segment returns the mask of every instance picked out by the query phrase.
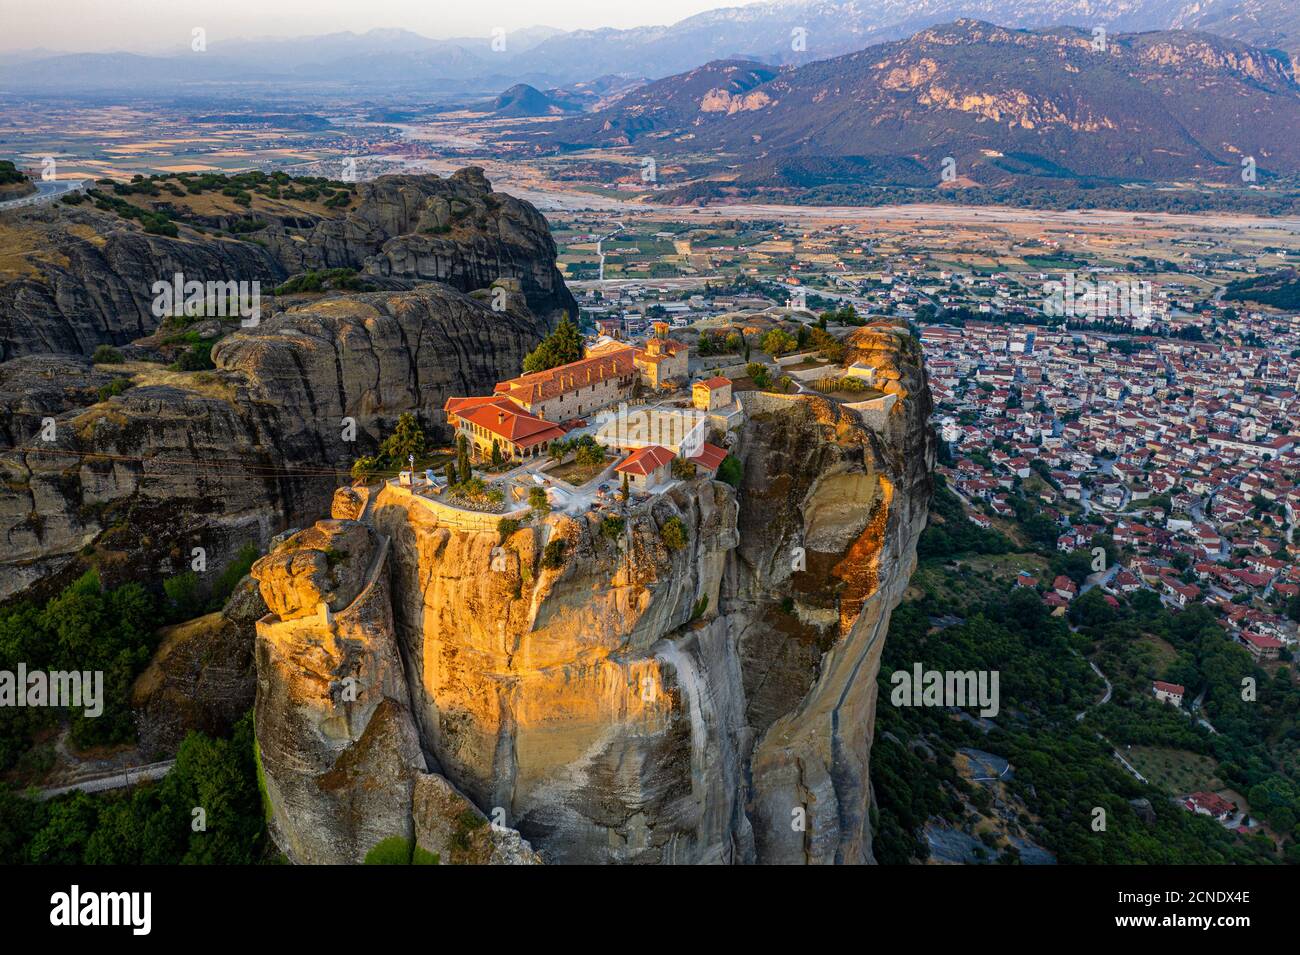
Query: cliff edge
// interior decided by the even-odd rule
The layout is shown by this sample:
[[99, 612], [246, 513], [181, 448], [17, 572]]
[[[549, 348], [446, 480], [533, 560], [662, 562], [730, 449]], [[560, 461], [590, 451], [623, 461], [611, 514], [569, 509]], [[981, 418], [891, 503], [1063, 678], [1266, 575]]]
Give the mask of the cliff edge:
[[[294, 861], [319, 861], [323, 855], [300, 841], [306, 831], [335, 858], [359, 859], [384, 837], [411, 838], [416, 777], [432, 774], [471, 803], [494, 836], [523, 842], [551, 863], [871, 863], [869, 772], [877, 670], [891, 612], [907, 586], [928, 508], [935, 446], [919, 345], [906, 329], [882, 324], [858, 329], [849, 338], [849, 361], [869, 364], [889, 402], [860, 408], [814, 394], [739, 393], [743, 421], [726, 438], [743, 471], [737, 486], [705, 478], [679, 480], [611, 511], [558, 510], [501, 528], [393, 483], [337, 495], [335, 517], [305, 532], [324, 540], [345, 533], [365, 537], [373, 579], [361, 598], [324, 556], [333, 547], [312, 543], [316, 556], [303, 557], [293, 538], [254, 567], [271, 613], [258, 624], [257, 734], [280, 845]], [[318, 628], [335, 626], [364, 598], [368, 615], [345, 624], [359, 650], [350, 657]], [[358, 680], [365, 703], [334, 701], [331, 687], [350, 675]], [[300, 645], [329, 658], [286, 667]], [[340, 727], [325, 744], [323, 726]]]

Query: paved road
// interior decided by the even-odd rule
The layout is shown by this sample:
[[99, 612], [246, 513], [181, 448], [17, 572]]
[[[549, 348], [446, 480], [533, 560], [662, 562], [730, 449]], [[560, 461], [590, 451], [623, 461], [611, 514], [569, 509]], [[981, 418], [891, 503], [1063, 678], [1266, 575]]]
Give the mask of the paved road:
[[1139, 781], [1145, 783], [1150, 783], [1129, 761], [1125, 759], [1102, 734], [1097, 733], [1097, 738], [1102, 740], [1112, 747], [1114, 757]]
[[70, 192], [84, 190], [86, 186], [86, 180], [55, 180], [51, 181], [35, 180], [34, 183], [39, 191], [35, 194], [0, 203], [0, 211], [33, 206], [47, 203], [53, 201]]
[[1090, 575], [1085, 578], [1085, 582], [1079, 593], [1080, 596], [1097, 586], [1103, 586], [1109, 583], [1117, 574], [1121, 565], [1117, 562], [1112, 564], [1107, 570]]
[[599, 257], [599, 266], [598, 281], [604, 281], [604, 277], [606, 254], [603, 250], [603, 243], [624, 230], [624, 224], [620, 221], [615, 220], [614, 224], [617, 226], [614, 230], [598, 238], [596, 244], [596, 251]]
[[125, 770], [120, 772], [88, 779], [67, 785], [38, 790], [38, 799], [47, 800], [77, 790], [81, 790], [90, 793], [100, 792], [133, 786], [141, 782], [162, 779], [175, 764], [175, 760], [171, 759]]

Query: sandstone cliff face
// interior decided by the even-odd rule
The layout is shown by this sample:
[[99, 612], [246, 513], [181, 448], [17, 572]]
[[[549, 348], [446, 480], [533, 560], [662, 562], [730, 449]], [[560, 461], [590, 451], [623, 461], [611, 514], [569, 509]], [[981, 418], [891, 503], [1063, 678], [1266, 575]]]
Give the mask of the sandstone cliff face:
[[[92, 353], [98, 344], [120, 345], [153, 333], [160, 321], [153, 313], [153, 283], [180, 273], [192, 280], [260, 282], [264, 298], [291, 274], [321, 268], [351, 268], [382, 280], [383, 287], [400, 289], [435, 280], [465, 293], [485, 288], [500, 277], [519, 280], [530, 310], [552, 326], [562, 310], [576, 316], [577, 307], [554, 264], [556, 251], [545, 220], [531, 204], [493, 191], [481, 170], [471, 167], [444, 179], [433, 175], [384, 177], [358, 185], [359, 201], [339, 218], [280, 217], [259, 208], [255, 214], [268, 225], [257, 233], [258, 243], [212, 236], [183, 226], [177, 238], [145, 234], [133, 223], [89, 207], [47, 206], [3, 214], [41, 250], [26, 273], [0, 282], [0, 361], [36, 353]], [[187, 214], [187, 220], [213, 228], [230, 228], [232, 221]]]
[[[486, 392], [505, 370], [516, 369], [548, 327], [508, 295], [504, 312], [445, 286], [429, 284], [408, 292], [343, 295], [292, 308], [219, 342], [213, 353], [216, 372], [189, 374], [142, 373], [142, 383], [109, 400], [86, 406], [82, 403], [103, 374], [86, 366], [87, 385], [57, 384], [45, 366], [56, 360], [29, 358], [0, 367], [33, 366], [0, 385], [16, 387], [29, 378], [41, 386], [5, 419], [13, 449], [0, 457], [0, 600], [35, 582], [73, 574], [76, 554], [85, 546], [97, 548], [108, 580], [149, 567], [164, 575], [185, 570], [193, 547], [205, 547], [209, 569], [217, 574], [244, 543], [264, 544], [276, 532], [308, 523], [327, 508], [333, 490], [357, 456], [371, 452], [401, 411], [416, 411], [436, 438], [447, 438], [441, 407], [448, 396]], [[356, 420], [356, 441], [344, 441], [344, 417]], [[43, 418], [54, 419], [52, 441], [42, 431]]]
[[[368, 850], [388, 837], [412, 838], [411, 798], [414, 776], [426, 768], [411, 715], [393, 628], [385, 567], [387, 544], [361, 523], [330, 520], [299, 533], [254, 565], [253, 572], [273, 612], [258, 623], [257, 660], [258, 686], [255, 721], [264, 787], [273, 810], [269, 824], [277, 842], [293, 861], [304, 863], [360, 863]], [[302, 584], [305, 575], [317, 582], [328, 576], [352, 597], [334, 613], [318, 587]], [[303, 566], [318, 568], [318, 573], [304, 575]], [[337, 574], [322, 570], [337, 563]]]
[[[868, 778], [878, 663], [890, 613], [907, 583], [928, 504], [934, 448], [919, 348], [905, 330], [882, 326], [858, 330], [849, 344], [858, 359], [873, 362], [899, 398], [878, 427], [867, 427], [855, 412], [820, 397], [745, 395], [748, 418], [735, 443], [745, 474], [738, 490], [707, 480], [689, 481], [627, 511], [624, 532], [610, 540], [593, 516], [552, 515], [530, 522], [499, 543], [496, 533], [466, 528], [398, 488], [386, 487], [359, 514], [388, 544], [391, 622], [414, 726], [430, 766], [495, 821], [517, 829], [548, 862], [721, 863], [858, 863], [871, 861]], [[297, 691], [274, 668], [263, 672], [259, 655], [259, 706], [294, 706]], [[673, 518], [685, 526], [687, 545], [675, 551], [665, 545], [661, 529]], [[564, 541], [562, 561], [542, 561], [546, 545]]]
[[[733, 842], [751, 843], [740, 799], [734, 734], [743, 730], [740, 695], [703, 699], [709, 687], [738, 689], [716, 631], [691, 619], [702, 600], [716, 606], [726, 551], [735, 545], [735, 496], [725, 485], [703, 482], [665, 496], [630, 516], [622, 545], [601, 535], [594, 520], [554, 517], [517, 532], [495, 554], [496, 534], [455, 531], [389, 489], [374, 502], [375, 524], [393, 539], [394, 620], [406, 656], [413, 705], [425, 743], [444, 773], [489, 813], [500, 812], [552, 861], [739, 861]], [[673, 553], [660, 540], [660, 526], [675, 516], [686, 525], [690, 546]], [[546, 542], [567, 541], [565, 565], [547, 569], [539, 560]], [[682, 647], [698, 645], [711, 656], [701, 664]], [[719, 667], [702, 685], [698, 668]]]
[[363, 862], [368, 852], [387, 840], [399, 839], [450, 864], [532, 864], [539, 861], [527, 842], [509, 827], [492, 825], [449, 781], [428, 771], [412, 711], [392, 614], [388, 565], [389, 540], [356, 520], [340, 517], [322, 521], [290, 537], [252, 568], [271, 611], [256, 623], [257, 691], [255, 711], [259, 768], [269, 808], [269, 831], [291, 861], [304, 864], [350, 864]]

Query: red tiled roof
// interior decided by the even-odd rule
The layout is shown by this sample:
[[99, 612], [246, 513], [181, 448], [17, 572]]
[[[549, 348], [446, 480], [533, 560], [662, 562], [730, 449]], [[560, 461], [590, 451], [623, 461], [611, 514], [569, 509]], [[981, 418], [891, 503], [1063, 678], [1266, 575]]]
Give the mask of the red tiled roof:
[[1153, 685], [1154, 689], [1181, 696], [1185, 695], [1185, 687], [1181, 685], [1160, 681], [1155, 681]]
[[697, 386], [702, 385], [707, 387], [711, 390], [715, 390], [732, 384], [731, 380], [722, 376], [715, 376], [705, 380], [695, 383]]
[[492, 395], [486, 396], [464, 397], [456, 397], [448, 398], [444, 405], [444, 411], [449, 415], [462, 415], [465, 411], [498, 401], [500, 396]]
[[706, 442], [702, 446], [700, 452], [688, 459], [712, 471], [716, 471], [727, 455], [726, 450]]
[[1188, 802], [1207, 810], [1215, 815], [1222, 815], [1232, 812], [1233, 804], [1218, 794], [1207, 792], [1196, 792], [1189, 795]]
[[630, 346], [616, 348], [564, 365], [497, 383], [494, 389], [495, 395], [507, 395], [521, 403], [530, 403], [560, 396], [611, 378], [628, 376], [634, 373], [633, 350]]
[[1283, 645], [1281, 640], [1268, 636], [1251, 632], [1243, 632], [1241, 635], [1244, 640], [1253, 645], [1261, 649], [1270, 649], [1279, 648]]
[[[560, 426], [522, 410], [507, 398], [498, 396], [493, 399], [454, 411], [448, 406], [449, 412], [455, 413], [459, 418], [481, 427], [493, 434], [520, 447], [528, 447], [564, 437], [565, 431]], [[465, 401], [476, 401], [476, 399], [459, 399]], [[449, 405], [458, 399], [449, 399]]]
[[671, 462], [675, 456], [670, 449], [656, 445], [649, 445], [635, 451], [614, 468], [617, 472], [643, 476], [648, 475], [657, 469]]

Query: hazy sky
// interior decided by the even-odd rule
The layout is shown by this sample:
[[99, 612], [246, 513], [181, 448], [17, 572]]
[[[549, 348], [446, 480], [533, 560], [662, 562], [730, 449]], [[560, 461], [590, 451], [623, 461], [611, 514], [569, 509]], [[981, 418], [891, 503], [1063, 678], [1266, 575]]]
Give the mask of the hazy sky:
[[565, 29], [632, 26], [671, 23], [709, 8], [745, 5], [755, 0], [493, 0], [454, 2], [450, 0], [60, 0], [54, 3], [37, 3], [30, 0], [0, 0], [0, 49], [42, 48], [66, 51], [118, 50], [153, 51], [188, 47], [192, 28], [204, 27], [209, 43], [236, 37], [313, 35], [347, 30], [361, 32], [378, 27], [400, 27], [432, 37], [488, 35], [494, 27], [514, 29], [540, 24]]

